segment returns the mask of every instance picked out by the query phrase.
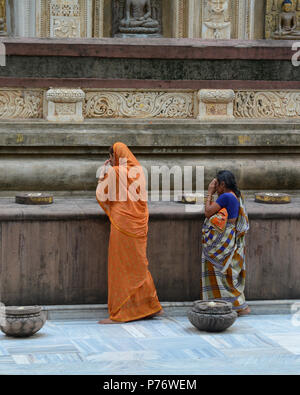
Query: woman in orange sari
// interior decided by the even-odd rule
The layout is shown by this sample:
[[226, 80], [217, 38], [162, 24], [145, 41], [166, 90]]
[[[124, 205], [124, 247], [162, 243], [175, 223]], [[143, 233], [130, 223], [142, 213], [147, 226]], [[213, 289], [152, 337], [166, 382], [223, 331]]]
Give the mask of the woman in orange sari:
[[[151, 275], [148, 269], [148, 262], [146, 252], [149, 214], [148, 213], [146, 185], [144, 174], [141, 166], [133, 154], [125, 144], [118, 142], [113, 145], [110, 150], [110, 160], [106, 161], [99, 179], [96, 196], [98, 202], [110, 219], [111, 224], [108, 257], [108, 304], [109, 318], [98, 322], [102, 324], [109, 324], [126, 322], [162, 314], [162, 308], [158, 299], [156, 289]], [[106, 167], [110, 163], [111, 167]]]

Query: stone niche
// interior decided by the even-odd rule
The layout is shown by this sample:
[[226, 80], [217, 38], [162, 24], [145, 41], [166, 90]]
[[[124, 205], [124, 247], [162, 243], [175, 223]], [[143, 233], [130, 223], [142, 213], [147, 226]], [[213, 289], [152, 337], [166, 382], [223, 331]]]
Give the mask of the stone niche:
[[162, 32], [162, 0], [112, 0], [112, 36], [129, 37], [131, 36], [136, 37], [160, 37]]
[[80, 38], [103, 37], [103, 20], [104, 0], [9, 0], [9, 7], [11, 14], [12, 35], [19, 37], [63, 38]]
[[285, 0], [267, 0], [266, 4], [265, 23], [265, 38], [268, 39], [291, 40], [296, 40], [300, 41], [300, 0], [291, 0], [291, 4], [288, 4], [284, 7]]

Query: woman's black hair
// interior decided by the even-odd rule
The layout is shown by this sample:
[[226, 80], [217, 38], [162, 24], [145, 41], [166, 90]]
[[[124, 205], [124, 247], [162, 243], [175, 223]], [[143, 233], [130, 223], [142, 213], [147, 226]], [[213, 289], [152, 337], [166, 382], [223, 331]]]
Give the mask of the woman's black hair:
[[216, 177], [219, 183], [219, 184], [224, 181], [226, 188], [227, 188], [233, 191], [237, 197], [241, 197], [241, 193], [237, 186], [236, 179], [235, 181], [235, 176], [230, 171], [226, 170], [223, 170], [218, 172]]
[[112, 156], [114, 153], [113, 147], [112, 145], [109, 149], [109, 152]]

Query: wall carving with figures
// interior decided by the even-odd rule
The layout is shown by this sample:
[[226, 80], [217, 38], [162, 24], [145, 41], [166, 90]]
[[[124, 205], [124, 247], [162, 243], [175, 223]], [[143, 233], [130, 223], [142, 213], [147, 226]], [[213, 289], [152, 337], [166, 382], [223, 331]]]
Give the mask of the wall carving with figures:
[[[273, 0], [277, 5], [276, 13], [272, 0], [110, 0], [0, 0], [0, 35], [10, 35], [18, 37], [80, 38], [89, 38], [114, 37], [119, 34], [124, 34], [145, 37], [149, 36], [181, 38], [227, 39], [262, 39], [269, 36], [274, 29], [279, 13], [282, 0]], [[300, 3], [294, 0], [296, 11], [299, 18]]]

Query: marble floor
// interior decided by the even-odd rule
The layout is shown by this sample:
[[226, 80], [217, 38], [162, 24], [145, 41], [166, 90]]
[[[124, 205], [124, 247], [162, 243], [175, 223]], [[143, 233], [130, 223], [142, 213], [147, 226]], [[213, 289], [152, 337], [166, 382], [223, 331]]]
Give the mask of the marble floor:
[[25, 339], [10, 338], [0, 333], [0, 374], [42, 375], [46, 374], [65, 375], [176, 375], [245, 374], [272, 374], [277, 375], [300, 374], [300, 322], [291, 315], [252, 315], [238, 318], [232, 327], [225, 332], [218, 334], [200, 332], [191, 325], [186, 317], [178, 316], [167, 316], [118, 325], [100, 325], [91, 320], [47, 321], [44, 327], [33, 337]]

